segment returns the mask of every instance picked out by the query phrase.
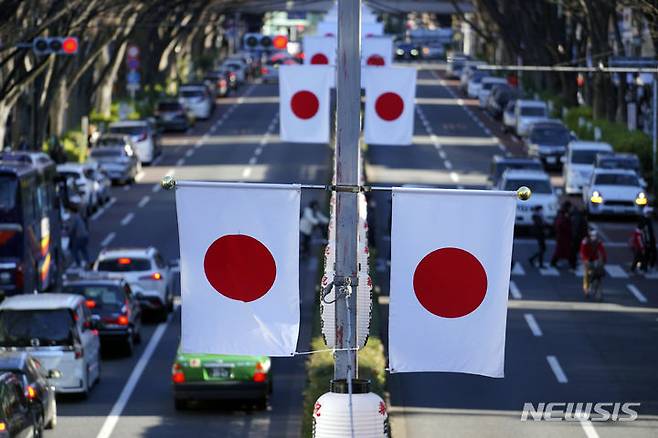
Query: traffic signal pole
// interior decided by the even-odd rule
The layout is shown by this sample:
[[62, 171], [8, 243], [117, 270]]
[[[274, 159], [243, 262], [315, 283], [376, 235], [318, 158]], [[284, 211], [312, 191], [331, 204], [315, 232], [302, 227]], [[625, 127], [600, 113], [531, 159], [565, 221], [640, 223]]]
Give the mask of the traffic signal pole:
[[334, 283], [336, 296], [335, 307], [336, 347], [335, 358], [334, 379], [349, 379], [348, 384], [357, 377], [357, 352], [350, 350], [356, 346], [356, 311], [358, 214], [357, 209], [357, 196], [360, 184], [359, 160], [360, 114], [361, 92], [360, 79], [361, 67], [360, 62], [361, 0], [338, 0], [338, 46], [336, 68], [336, 118], [335, 183], [338, 189], [336, 199], [336, 254]]

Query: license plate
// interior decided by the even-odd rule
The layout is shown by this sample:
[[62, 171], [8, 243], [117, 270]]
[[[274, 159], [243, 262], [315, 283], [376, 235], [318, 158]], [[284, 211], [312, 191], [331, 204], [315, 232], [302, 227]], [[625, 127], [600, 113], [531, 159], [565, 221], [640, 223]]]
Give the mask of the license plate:
[[225, 378], [229, 377], [230, 373], [230, 372], [229, 368], [221, 367], [209, 367], [211, 368], [207, 368], [207, 373], [209, 377], [214, 378]]

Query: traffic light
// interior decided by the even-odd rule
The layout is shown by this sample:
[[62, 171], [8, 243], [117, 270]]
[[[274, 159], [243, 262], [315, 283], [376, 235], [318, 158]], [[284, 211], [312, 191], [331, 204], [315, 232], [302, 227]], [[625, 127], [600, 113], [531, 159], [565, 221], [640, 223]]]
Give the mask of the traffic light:
[[33, 40], [32, 48], [34, 53], [39, 56], [44, 56], [52, 54], [59, 55], [73, 55], [77, 53], [79, 44], [77, 38], [72, 36], [68, 36], [64, 37], [38, 37]]
[[260, 44], [260, 40], [262, 37], [262, 35], [255, 33], [246, 33], [243, 38], [243, 44], [246, 49], [256, 49], [258, 48]]

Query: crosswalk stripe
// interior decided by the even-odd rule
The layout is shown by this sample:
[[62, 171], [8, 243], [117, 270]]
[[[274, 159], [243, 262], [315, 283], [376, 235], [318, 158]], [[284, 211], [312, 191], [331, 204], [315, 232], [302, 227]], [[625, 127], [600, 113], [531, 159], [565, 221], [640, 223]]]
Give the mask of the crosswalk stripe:
[[521, 299], [522, 297], [521, 293], [518, 287], [515, 283], [514, 281], [510, 281], [509, 286], [509, 291], [512, 296], [512, 298], [517, 299]]
[[628, 275], [626, 271], [619, 265], [607, 265], [606, 264], [605, 269], [608, 275], [612, 278], [628, 278]]
[[627, 287], [629, 291], [633, 294], [638, 301], [642, 303], [646, 303], [647, 299], [643, 293], [635, 286], [631, 284], [628, 284]]
[[539, 269], [541, 275], [544, 276], [560, 276], [560, 275], [559, 271], [555, 268], [551, 266], [550, 267], [542, 268]]
[[512, 270], [512, 275], [520, 276], [524, 276], [525, 275], [525, 271], [521, 263], [520, 262], [516, 262]]

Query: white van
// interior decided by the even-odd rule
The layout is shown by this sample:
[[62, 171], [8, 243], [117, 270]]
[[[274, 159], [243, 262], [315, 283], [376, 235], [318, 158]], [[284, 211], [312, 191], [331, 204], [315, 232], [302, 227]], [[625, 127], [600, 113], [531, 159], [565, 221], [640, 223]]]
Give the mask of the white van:
[[613, 150], [611, 145], [603, 142], [581, 141], [571, 141], [568, 146], [566, 155], [563, 158], [563, 175], [565, 186], [565, 190], [567, 194], [581, 194], [584, 186], [588, 184], [593, 172], [597, 154], [612, 154]]
[[93, 329], [91, 314], [82, 295], [49, 293], [19, 295], [8, 297], [0, 305], [0, 350], [13, 350], [26, 351], [38, 359], [47, 370], [57, 370], [56, 377], [50, 380], [58, 393], [80, 393], [86, 396], [92, 387], [100, 378], [100, 343], [97, 331]]

